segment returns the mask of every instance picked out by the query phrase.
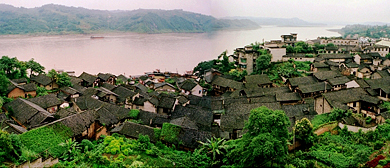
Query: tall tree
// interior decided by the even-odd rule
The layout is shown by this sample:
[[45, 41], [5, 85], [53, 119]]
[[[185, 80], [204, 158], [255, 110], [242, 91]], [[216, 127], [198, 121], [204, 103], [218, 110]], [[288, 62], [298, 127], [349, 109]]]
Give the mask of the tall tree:
[[53, 69], [48, 72], [47, 76], [51, 78], [60, 86], [58, 87], [68, 86], [72, 86], [71, 81], [70, 83], [71, 78], [69, 76], [66, 72], [62, 72], [61, 74], [58, 73]]
[[287, 129], [290, 123], [287, 117], [283, 111], [279, 110], [271, 110], [264, 106], [251, 110], [249, 119], [244, 128], [247, 132], [243, 136], [242, 138], [233, 141], [229, 141], [228, 145], [230, 146], [229, 153], [228, 151], [227, 158], [230, 161], [224, 160], [235, 164], [239, 164], [236, 166], [253, 167], [265, 166], [265, 163], [276, 160], [277, 161], [282, 161], [287, 154], [288, 148], [287, 150], [288, 129]]
[[30, 77], [31, 79], [31, 75], [34, 73], [35, 73], [39, 74], [44, 73], [45, 67], [44, 67], [40, 64], [38, 62], [34, 61], [33, 57], [32, 59], [28, 60], [30, 61], [25, 62], [27, 70], [28, 69], [30, 69]]
[[294, 128], [296, 139], [300, 140], [303, 144], [309, 145], [313, 143], [315, 138], [315, 136], [313, 132], [313, 126], [310, 121], [306, 118], [302, 118], [302, 119], [297, 121]]
[[269, 54], [263, 54], [265, 55], [260, 55], [256, 60], [256, 73], [258, 74], [262, 74], [264, 70], [265, 70], [269, 67], [272, 56]]
[[5, 96], [7, 92], [8, 88], [8, 86], [10, 83], [7, 77], [6, 76], [5, 72], [2, 70], [0, 70], [0, 96]]
[[8, 78], [10, 79], [14, 79], [24, 77], [26, 77], [26, 68], [22, 66], [21, 61], [20, 63], [16, 57], [12, 58], [10, 58], [7, 56], [2, 56], [2, 57], [0, 60], [0, 70], [3, 70]]

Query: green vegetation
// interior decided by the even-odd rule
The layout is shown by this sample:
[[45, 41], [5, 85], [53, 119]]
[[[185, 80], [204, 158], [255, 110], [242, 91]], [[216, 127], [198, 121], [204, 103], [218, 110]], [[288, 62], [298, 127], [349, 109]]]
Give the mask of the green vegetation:
[[226, 143], [228, 146], [228, 152], [224, 160], [225, 164], [241, 167], [265, 166], [267, 163], [271, 162], [271, 166], [273, 161], [279, 162], [283, 162], [283, 160], [286, 156], [287, 152], [287, 146], [288, 132], [287, 127], [291, 124], [283, 111], [277, 110], [273, 111], [263, 106], [252, 110], [249, 119], [244, 128], [247, 131], [241, 139], [231, 140]]
[[378, 26], [364, 25], [356, 24], [354, 25], [348, 25], [344, 27], [339, 31], [343, 36], [344, 37], [358, 35], [362, 37], [378, 38], [383, 37], [390, 37], [390, 28], [388, 25]]
[[179, 134], [182, 128], [179, 126], [168, 123], [163, 123], [162, 129], [160, 135], [161, 140], [163, 140], [169, 143], [176, 144], [180, 143], [179, 142], [177, 137]]
[[37, 94], [36, 97], [47, 95], [48, 95], [48, 89], [47, 91], [45, 87], [41, 87], [37, 86], [36, 93]]
[[71, 78], [69, 76], [66, 72], [58, 73], [53, 69], [49, 71], [47, 75], [49, 77], [57, 83], [60, 88], [66, 86], [70, 86], [71, 88], [72, 84], [70, 81]]
[[24, 146], [30, 150], [34, 152], [43, 156], [48, 156], [48, 155], [52, 156], [57, 157], [61, 156], [63, 152], [64, 154], [65, 149], [63, 146], [59, 146], [59, 144], [64, 142], [69, 138], [73, 137], [73, 132], [67, 127], [59, 123], [54, 124], [49, 126], [46, 126], [31, 130], [20, 135], [20, 139]]
[[131, 109], [129, 113], [129, 117], [134, 119], [138, 119], [139, 113], [140, 112], [139, 109]]
[[310, 46], [306, 43], [302, 41], [296, 43], [295, 44], [294, 48], [293, 46], [285, 46], [286, 48], [286, 53], [314, 53], [315, 50], [314, 50], [312, 46]]
[[116, 12], [107, 11], [91, 10], [83, 8], [69, 7], [51, 4], [36, 8], [16, 8], [12, 6], [2, 4], [0, 7], [1, 22], [0, 23], [0, 34], [71, 34], [111, 32], [128, 32], [151, 33], [191, 32], [207, 32], [215, 30], [228, 29], [255, 29], [261, 27], [249, 20], [235, 20], [217, 19], [213, 17], [195, 13], [187, 12], [180, 10], [158, 10], [142, 9], [131, 11], [114, 11]]

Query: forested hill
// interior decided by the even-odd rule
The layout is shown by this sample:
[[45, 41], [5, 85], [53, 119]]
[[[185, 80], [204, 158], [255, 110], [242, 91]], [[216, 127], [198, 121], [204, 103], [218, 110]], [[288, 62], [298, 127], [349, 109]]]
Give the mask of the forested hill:
[[206, 32], [225, 29], [255, 29], [261, 27], [250, 20], [240, 19], [231, 20], [227, 19], [217, 19], [213, 17], [196, 13], [188, 12], [181, 10], [165, 10], [143, 9], [128, 11], [113, 11], [93, 10], [82, 8], [70, 7], [51, 4], [36, 8], [18, 8], [10, 5], [0, 4], [0, 34], [56, 34], [79, 33], [90, 33], [115, 31], [124, 32], [155, 33], [188, 32]]
[[380, 25], [382, 26], [376, 25], [378, 26], [367, 25], [363, 25], [357, 24], [355, 25], [348, 25], [339, 30], [339, 33], [343, 35], [345, 37], [356, 37], [356, 35], [365, 37], [376, 38], [385, 37], [389, 38], [390, 36], [390, 26], [386, 25]]

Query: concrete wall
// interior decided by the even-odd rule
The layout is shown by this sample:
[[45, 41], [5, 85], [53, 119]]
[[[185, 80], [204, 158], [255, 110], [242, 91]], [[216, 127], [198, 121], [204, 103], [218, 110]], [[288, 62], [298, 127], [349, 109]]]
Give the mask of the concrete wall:
[[289, 61], [287, 60], [292, 59], [296, 61], [307, 61], [314, 62], [314, 58], [315, 60], [314, 56], [313, 58], [305, 57], [298, 57], [300, 58], [296, 57], [283, 57], [282, 60], [284, 62]]
[[10, 98], [16, 98], [21, 97], [25, 98], [25, 93], [22, 89], [18, 88], [13, 89], [10, 93], [9, 92], [7, 97]]
[[[202, 97], [203, 95], [202, 91], [203, 93], [203, 88], [198, 84], [191, 90], [191, 94], [193, 95]], [[199, 92], [200, 90], [200, 94]]]
[[282, 61], [282, 56], [285, 55], [286, 55], [286, 48], [266, 48], [269, 49], [270, 52], [272, 56], [271, 61], [271, 62], [275, 62]]
[[329, 113], [330, 113], [331, 109], [332, 109], [331, 107], [325, 98], [321, 96], [321, 97], [316, 98], [315, 101], [315, 110], [318, 114]]
[[343, 126], [347, 126], [348, 131], [357, 132], [358, 132], [361, 128], [362, 132], [374, 131], [376, 129], [376, 125], [375, 127], [367, 128], [360, 127], [349, 125], [344, 124], [340, 123], [337, 125], [342, 129], [345, 127]]

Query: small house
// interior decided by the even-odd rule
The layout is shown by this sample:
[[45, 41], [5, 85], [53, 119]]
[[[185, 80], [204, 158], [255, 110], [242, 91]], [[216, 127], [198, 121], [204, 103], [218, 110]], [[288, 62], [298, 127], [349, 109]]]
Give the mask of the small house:
[[187, 95], [190, 95], [203, 96], [203, 88], [197, 83], [196, 82], [189, 79], [187, 81], [186, 79], [183, 83], [182, 82], [179, 86], [183, 93]]
[[50, 94], [46, 95], [38, 97], [27, 99], [29, 101], [41, 107], [47, 111], [51, 113], [53, 113], [57, 112], [59, 107], [62, 103], [62, 101], [61, 101], [57, 98], [55, 94]]
[[36, 85], [40, 87], [44, 87], [46, 90], [50, 90], [59, 88], [58, 84], [51, 78], [47, 76], [44, 74], [40, 74], [37, 76], [32, 76], [31, 78], [31, 82], [36, 84]]

